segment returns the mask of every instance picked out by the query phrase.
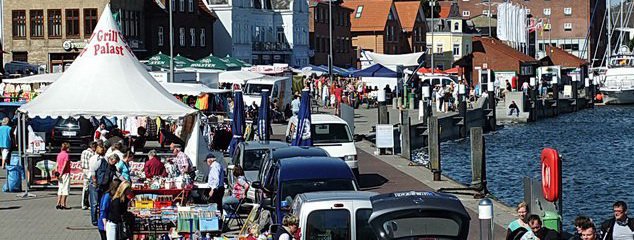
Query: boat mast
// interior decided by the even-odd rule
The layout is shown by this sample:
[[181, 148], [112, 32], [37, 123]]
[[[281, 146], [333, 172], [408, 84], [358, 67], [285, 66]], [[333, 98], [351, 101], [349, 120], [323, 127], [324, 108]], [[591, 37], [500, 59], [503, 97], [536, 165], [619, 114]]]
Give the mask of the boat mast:
[[612, 5], [610, 0], [605, 0], [607, 5], [608, 11], [608, 43], [606, 55], [607, 60], [605, 65], [607, 66], [610, 65], [610, 58], [612, 55]]

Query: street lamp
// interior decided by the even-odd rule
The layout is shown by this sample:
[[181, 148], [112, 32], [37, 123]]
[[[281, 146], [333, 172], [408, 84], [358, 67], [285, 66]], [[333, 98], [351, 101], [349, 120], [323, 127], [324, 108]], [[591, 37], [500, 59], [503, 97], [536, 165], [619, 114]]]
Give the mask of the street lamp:
[[174, 71], [173, 52], [173, 40], [174, 36], [173, 29], [173, 7], [174, 0], [169, 0], [169, 15], [170, 43], [170, 75], [169, 82], [174, 82]]
[[332, 1], [334, 0], [328, 0], [329, 12], [329, 47], [328, 66], [328, 73], [330, 82], [332, 83], [333, 79], [332, 80], [333, 52], [332, 32]]
[[431, 56], [431, 65], [432, 73], [434, 73], [435, 66], [434, 63], [434, 50], [433, 52], [434, 46], [434, 31], [435, 27], [434, 16], [434, 9], [436, 4], [435, 0], [434, 1], [430, 1], [429, 4], [431, 8], [431, 28], [432, 32], [431, 37], [431, 50], [430, 48]]

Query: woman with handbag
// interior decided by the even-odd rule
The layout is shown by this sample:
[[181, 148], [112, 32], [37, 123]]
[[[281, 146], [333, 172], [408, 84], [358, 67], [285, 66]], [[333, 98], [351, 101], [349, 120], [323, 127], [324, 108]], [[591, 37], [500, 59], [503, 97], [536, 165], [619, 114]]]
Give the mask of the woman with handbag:
[[70, 188], [70, 164], [68, 152], [71, 144], [64, 142], [61, 146], [61, 150], [56, 159], [57, 163], [57, 167], [55, 175], [57, 176], [58, 182], [57, 204], [56, 209], [61, 209], [65, 210], [72, 209], [69, 207], [67, 207], [67, 198], [69, 194]]
[[125, 212], [126, 214], [129, 201], [128, 197], [131, 193], [130, 182], [125, 181], [120, 184], [115, 193], [112, 197], [109, 208], [106, 225], [105, 226], [106, 236], [107, 240], [116, 240], [127, 239], [131, 237], [131, 231], [125, 226], [127, 225], [124, 220]]

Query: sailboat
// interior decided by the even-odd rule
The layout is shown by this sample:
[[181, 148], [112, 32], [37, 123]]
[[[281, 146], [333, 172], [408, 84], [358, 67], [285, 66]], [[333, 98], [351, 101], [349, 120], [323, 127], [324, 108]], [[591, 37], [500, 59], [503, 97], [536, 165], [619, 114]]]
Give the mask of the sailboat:
[[[611, 49], [610, 43], [605, 55], [612, 55], [607, 57], [606, 65], [607, 69], [604, 76], [601, 86], [599, 90], [603, 95], [603, 100], [605, 104], [634, 104], [634, 55], [627, 46], [621, 45], [616, 51], [615, 55]], [[626, 31], [632, 34], [632, 32], [627, 30], [623, 26], [624, 14], [626, 17], [628, 22], [634, 5], [630, 4], [626, 16], [623, 10], [623, 1], [621, 1], [620, 11], [619, 15], [621, 19], [621, 27], [618, 29], [620, 33], [617, 43], [621, 43]], [[608, 19], [608, 42], [611, 43], [612, 32], [612, 28], [611, 24], [612, 20], [612, 16], [610, 13], [612, 6], [608, 3], [611, 1], [607, 1], [608, 8], [608, 14], [606, 15]]]

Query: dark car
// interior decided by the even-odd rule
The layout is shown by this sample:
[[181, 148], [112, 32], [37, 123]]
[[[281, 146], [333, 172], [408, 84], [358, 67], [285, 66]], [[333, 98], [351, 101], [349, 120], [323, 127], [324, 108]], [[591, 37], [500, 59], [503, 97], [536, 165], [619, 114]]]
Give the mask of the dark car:
[[[272, 223], [281, 225], [283, 217], [290, 211], [290, 206], [293, 198], [298, 194], [310, 192], [327, 191], [358, 191], [355, 177], [353, 173], [346, 163], [337, 158], [327, 157], [294, 157], [279, 160], [272, 179], [274, 192], [270, 197], [263, 200], [261, 205], [272, 213]], [[253, 182], [253, 188], [261, 188], [260, 182]]]
[[106, 129], [110, 131], [114, 128], [114, 124], [106, 118], [98, 120], [94, 118], [91, 120], [82, 117], [77, 119], [71, 118], [59, 118], [53, 128], [51, 135], [51, 144], [54, 146], [59, 146], [62, 142], [67, 142], [71, 144], [71, 146], [79, 146], [82, 148], [86, 146], [93, 138], [95, 129], [98, 127], [97, 123], [103, 123], [106, 125]]

